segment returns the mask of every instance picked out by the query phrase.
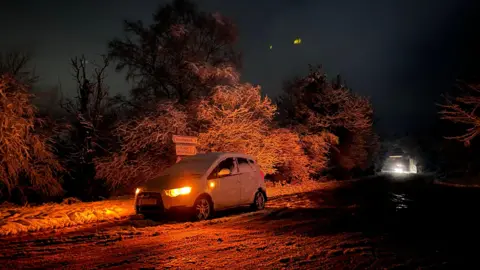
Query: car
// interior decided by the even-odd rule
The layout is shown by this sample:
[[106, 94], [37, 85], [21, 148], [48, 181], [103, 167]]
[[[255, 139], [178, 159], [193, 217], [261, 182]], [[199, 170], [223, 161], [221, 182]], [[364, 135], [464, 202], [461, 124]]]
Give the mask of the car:
[[244, 205], [248, 205], [257, 210], [264, 209], [267, 198], [266, 187], [264, 179], [264, 174], [252, 156], [239, 153], [230, 153], [212, 152], [186, 157], [167, 169], [159, 176], [148, 181], [142, 186], [137, 188], [135, 192], [135, 213], [150, 217], [163, 214], [169, 211], [186, 209], [196, 220], [204, 220], [210, 218], [215, 211]]

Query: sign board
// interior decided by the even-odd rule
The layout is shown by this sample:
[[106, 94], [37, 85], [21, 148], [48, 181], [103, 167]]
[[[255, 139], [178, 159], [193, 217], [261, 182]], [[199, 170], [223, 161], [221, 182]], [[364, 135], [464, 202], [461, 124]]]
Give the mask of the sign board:
[[173, 135], [172, 138], [174, 143], [179, 144], [197, 144], [198, 140], [197, 137], [189, 136], [185, 136]]
[[176, 155], [180, 157], [181, 156], [190, 156], [195, 155], [197, 154], [196, 145], [198, 143], [198, 139], [197, 137], [189, 136], [184, 136], [174, 135], [173, 134], [172, 139], [175, 144]]
[[196, 155], [197, 152], [196, 147], [194, 144], [177, 144], [175, 145], [176, 155], [179, 156], [187, 156]]

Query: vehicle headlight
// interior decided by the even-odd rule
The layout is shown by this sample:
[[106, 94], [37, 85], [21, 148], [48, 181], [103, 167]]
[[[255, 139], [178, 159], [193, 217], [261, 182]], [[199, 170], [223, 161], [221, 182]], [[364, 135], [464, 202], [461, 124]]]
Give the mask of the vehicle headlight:
[[143, 190], [141, 188], [137, 188], [135, 191], [135, 195], [137, 195]]
[[190, 187], [184, 187], [180, 188], [167, 190], [165, 190], [165, 194], [170, 197], [176, 197], [180, 195], [186, 195], [190, 193], [192, 188]]

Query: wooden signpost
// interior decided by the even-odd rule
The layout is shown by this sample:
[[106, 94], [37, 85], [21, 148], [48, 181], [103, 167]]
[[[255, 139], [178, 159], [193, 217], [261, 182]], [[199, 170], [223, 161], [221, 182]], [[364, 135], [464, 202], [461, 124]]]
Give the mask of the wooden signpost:
[[198, 142], [198, 137], [173, 135], [172, 139], [175, 144], [175, 148], [177, 157], [177, 162], [181, 160], [182, 156], [189, 156], [196, 155], [197, 151], [196, 146]]
[[185, 136], [173, 135], [172, 138], [173, 142], [177, 144], [195, 144], [195, 146], [198, 142], [198, 141], [197, 137], [189, 136]]
[[176, 147], [176, 155], [181, 156], [185, 156], [196, 155], [196, 146], [194, 145], [181, 144], [177, 144]]

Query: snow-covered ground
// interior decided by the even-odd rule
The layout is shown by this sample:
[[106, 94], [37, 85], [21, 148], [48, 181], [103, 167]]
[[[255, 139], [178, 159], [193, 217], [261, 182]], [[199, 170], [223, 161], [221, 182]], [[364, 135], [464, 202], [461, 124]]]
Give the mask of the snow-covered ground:
[[25, 207], [20, 207], [4, 206], [0, 207], [0, 236], [11, 235], [26, 232], [34, 232], [49, 229], [58, 229], [66, 227], [90, 223], [117, 220], [128, 216], [134, 214], [133, 202], [131, 198], [128, 199], [108, 200], [97, 202], [88, 202], [90, 203], [81, 202], [70, 204], [56, 204], [52, 203], [39, 206]]
[[[5, 236], [28, 232], [35, 232], [43, 230], [47, 230], [58, 229], [73, 226], [94, 223], [112, 221], [126, 218], [134, 214], [133, 201], [131, 197], [87, 203], [81, 202], [70, 204], [47, 204], [39, 206], [26, 207], [22, 207], [7, 205], [0, 206], [0, 236]], [[331, 182], [322, 183], [311, 181], [307, 181], [298, 185], [293, 185], [277, 186], [270, 184], [267, 191], [269, 197], [275, 197], [283, 195], [312, 191], [313, 190], [332, 187], [335, 183]]]
[[8, 243], [0, 243], [0, 264], [9, 269], [39, 267], [46, 269], [195, 269], [348, 269], [358, 268], [362, 269], [384, 263], [391, 264], [395, 260], [402, 261], [403, 258], [396, 258], [376, 246], [379, 237], [368, 237], [357, 231], [344, 232], [335, 224], [343, 211], [348, 211], [348, 217], [353, 208], [336, 205], [328, 189], [336, 184], [325, 184], [325, 189], [312, 192], [284, 195], [285, 191], [280, 192], [281, 188], [270, 190], [282, 195], [272, 197], [265, 210], [253, 212], [245, 210], [233, 213], [227, 213], [208, 221], [196, 222], [155, 221], [147, 220], [129, 220], [122, 224], [92, 231], [79, 231], [64, 235], [44, 235], [21, 240], [12, 240]]
[[[476, 189], [445, 188], [439, 185], [423, 186], [412, 190], [410, 185], [399, 183], [390, 184], [381, 178], [346, 182], [336, 182], [320, 184], [311, 192], [312, 185], [304, 185], [304, 192], [290, 194], [286, 192], [300, 191], [299, 187], [270, 187], [270, 199], [263, 211], [252, 211], [248, 208], [219, 212], [213, 219], [200, 222], [188, 222], [171, 219], [156, 221], [132, 218], [100, 224], [91, 224], [58, 230], [54, 233], [48, 231], [32, 234], [14, 235], [0, 238], [0, 268], [5, 269], [217, 269], [468, 269], [475, 265], [476, 250], [470, 248], [479, 242], [478, 224], [474, 215], [479, 196]], [[400, 191], [407, 192], [414, 202], [400, 211], [395, 207], [400, 203], [390, 197], [391, 193]]]
[[[270, 182], [267, 182], [267, 197], [277, 197], [279, 196], [293, 194], [307, 192], [320, 189], [325, 189], [332, 188], [338, 186], [339, 182], [335, 181], [326, 182], [308, 181], [302, 182], [304, 183], [293, 185], [286, 185], [274, 184]], [[344, 183], [348, 183], [345, 180]]]

